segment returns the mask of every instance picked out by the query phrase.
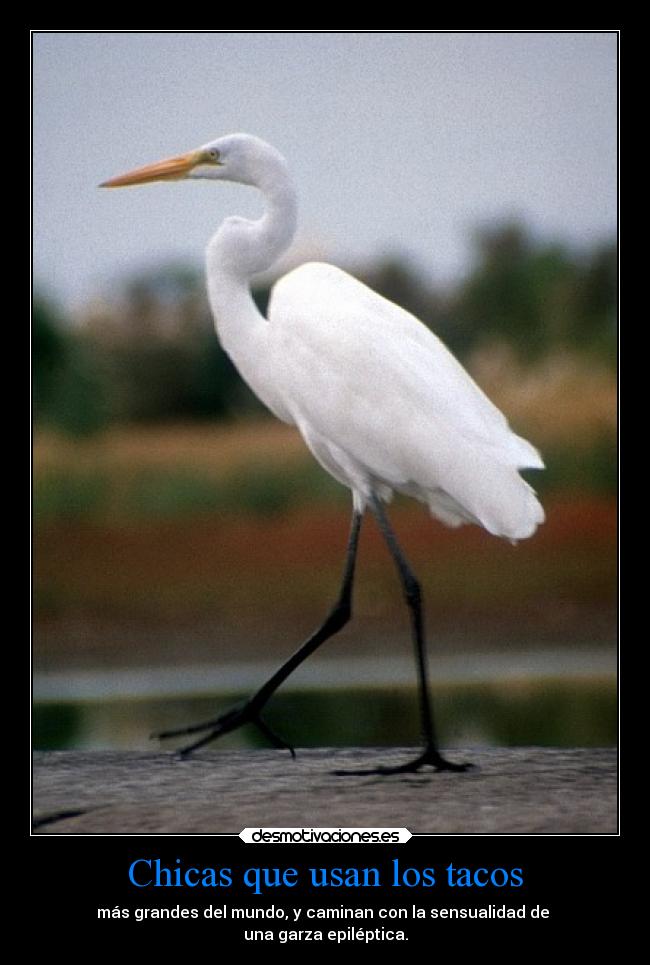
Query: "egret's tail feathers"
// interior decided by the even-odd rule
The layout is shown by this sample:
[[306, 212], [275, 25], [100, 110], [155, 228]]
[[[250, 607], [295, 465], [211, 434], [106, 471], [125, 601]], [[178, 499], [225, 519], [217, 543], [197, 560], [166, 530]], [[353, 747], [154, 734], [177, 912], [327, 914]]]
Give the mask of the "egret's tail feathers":
[[[442, 489], [435, 489], [437, 490], [427, 492], [425, 500], [432, 515], [448, 526], [455, 528], [465, 523], [472, 522], [478, 523], [480, 521], [471, 514], [467, 512], [461, 504]], [[421, 496], [418, 498], [425, 498]]]
[[515, 465], [519, 468], [545, 469], [545, 465], [540, 453], [532, 444], [522, 437], [513, 434], [511, 438], [513, 445], [513, 454], [515, 458]]
[[426, 500], [432, 514], [446, 524], [454, 527], [468, 522], [482, 525], [489, 533], [515, 541], [529, 537], [545, 519], [544, 511], [533, 489], [514, 469], [492, 466], [482, 475], [480, 493], [473, 487], [469, 487], [464, 494], [458, 488], [453, 497], [443, 489], [430, 490]]
[[530, 537], [545, 519], [545, 513], [532, 487], [517, 474], [512, 473], [507, 481], [504, 479], [501, 484], [501, 494], [494, 505], [487, 501], [479, 514], [479, 520], [486, 529], [495, 535], [504, 537], [514, 541]]

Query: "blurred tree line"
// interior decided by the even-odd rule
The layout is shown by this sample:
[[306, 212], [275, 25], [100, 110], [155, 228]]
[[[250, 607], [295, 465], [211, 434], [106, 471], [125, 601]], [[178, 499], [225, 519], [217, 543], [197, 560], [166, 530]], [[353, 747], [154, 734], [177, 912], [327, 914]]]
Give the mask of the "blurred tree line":
[[[116, 302], [92, 304], [75, 326], [44, 296], [36, 295], [33, 316], [33, 363], [35, 420], [76, 435], [90, 434], [112, 423], [150, 423], [171, 420], [221, 419], [264, 410], [243, 383], [215, 337], [201, 270], [177, 265], [166, 266], [126, 281]], [[617, 253], [614, 243], [604, 243], [580, 255], [560, 243], [540, 241], [522, 224], [507, 223], [476, 232], [472, 265], [465, 278], [450, 290], [435, 289], [402, 258], [388, 258], [354, 274], [384, 296], [406, 308], [432, 328], [462, 361], [484, 346], [506, 343], [522, 361], [533, 363], [549, 352], [564, 348], [587, 353], [614, 366], [616, 362]], [[253, 291], [260, 310], [266, 311], [269, 287]]]

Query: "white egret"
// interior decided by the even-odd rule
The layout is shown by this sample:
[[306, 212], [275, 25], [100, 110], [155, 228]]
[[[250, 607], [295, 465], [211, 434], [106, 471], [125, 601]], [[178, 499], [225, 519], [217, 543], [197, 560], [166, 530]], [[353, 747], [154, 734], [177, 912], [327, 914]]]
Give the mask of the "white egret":
[[465, 770], [469, 765], [451, 763], [441, 755], [435, 731], [429, 687], [420, 586], [398, 544], [383, 507], [395, 490], [425, 502], [433, 516], [451, 526], [474, 522], [494, 534], [514, 541], [529, 537], [545, 517], [534, 491], [518, 473], [521, 468], [544, 468], [540, 455], [531, 444], [511, 431], [506, 420], [437, 337], [417, 319], [338, 268], [324, 263], [304, 263], [274, 284], [267, 319], [258, 310], [249, 291], [252, 276], [270, 268], [291, 243], [297, 222], [297, 197], [284, 159], [274, 147], [249, 134], [233, 134], [215, 140], [196, 150], [146, 166], [104, 182], [103, 187], [118, 187], [160, 180], [200, 179], [234, 181], [260, 189], [266, 201], [265, 213], [258, 221], [229, 216], [221, 225], [207, 246], [207, 287], [219, 340], [246, 382], [278, 419], [297, 427], [315, 458], [332, 476], [352, 491], [352, 520], [342, 584], [338, 599], [322, 625], [248, 701], [216, 719], [180, 730], [164, 732], [159, 737], [198, 733], [205, 735], [182, 750], [185, 755], [244, 724], [254, 722], [275, 746], [292, 749], [272, 732], [260, 714], [269, 699], [291, 672], [349, 620], [356, 555], [362, 517], [367, 507], [373, 512], [395, 563], [410, 612], [415, 646], [424, 748], [415, 759], [399, 766], [378, 768], [375, 773], [413, 772], [428, 764], [439, 770]]

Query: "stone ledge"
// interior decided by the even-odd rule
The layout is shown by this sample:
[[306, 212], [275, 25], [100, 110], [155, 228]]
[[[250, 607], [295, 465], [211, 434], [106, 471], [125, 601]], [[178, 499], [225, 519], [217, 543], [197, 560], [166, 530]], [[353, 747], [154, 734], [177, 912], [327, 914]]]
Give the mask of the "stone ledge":
[[170, 752], [36, 752], [34, 756], [34, 831], [39, 834], [188, 834], [239, 833], [243, 827], [406, 827], [414, 833], [463, 834], [613, 834], [617, 832], [617, 757], [615, 749], [573, 748], [479, 748], [447, 751], [450, 760], [474, 762], [477, 768], [465, 774], [425, 772], [390, 776], [335, 776], [333, 770], [363, 768], [403, 762], [413, 756], [414, 748], [300, 749], [294, 762], [285, 751], [205, 751], [184, 762]]

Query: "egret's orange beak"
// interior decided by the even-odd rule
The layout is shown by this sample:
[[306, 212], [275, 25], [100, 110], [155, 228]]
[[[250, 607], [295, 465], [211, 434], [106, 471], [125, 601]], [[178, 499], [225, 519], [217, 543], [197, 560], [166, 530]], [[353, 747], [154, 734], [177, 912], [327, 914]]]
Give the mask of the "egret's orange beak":
[[161, 180], [176, 180], [184, 178], [195, 166], [205, 160], [203, 151], [193, 151], [192, 152], [162, 160], [115, 177], [108, 180], [98, 186], [103, 187], [118, 187], [136, 185]]

